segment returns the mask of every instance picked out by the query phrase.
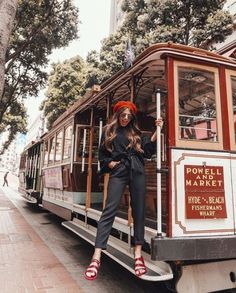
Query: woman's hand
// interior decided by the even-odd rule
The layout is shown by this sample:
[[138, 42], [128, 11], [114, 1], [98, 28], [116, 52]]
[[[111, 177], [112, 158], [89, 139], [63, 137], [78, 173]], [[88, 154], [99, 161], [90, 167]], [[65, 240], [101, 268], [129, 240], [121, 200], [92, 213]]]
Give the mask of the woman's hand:
[[108, 165], [109, 168], [112, 169], [117, 165], [120, 164], [120, 161], [111, 161]]
[[163, 122], [164, 124], [162, 117], [159, 118], [155, 120], [155, 125], [161, 127], [162, 129], [163, 125]]
[[[155, 125], [161, 128], [163, 127], [163, 121], [162, 117], [159, 118], [155, 120]], [[153, 142], [156, 141], [157, 137], [157, 131], [155, 131], [151, 138], [152, 143]]]

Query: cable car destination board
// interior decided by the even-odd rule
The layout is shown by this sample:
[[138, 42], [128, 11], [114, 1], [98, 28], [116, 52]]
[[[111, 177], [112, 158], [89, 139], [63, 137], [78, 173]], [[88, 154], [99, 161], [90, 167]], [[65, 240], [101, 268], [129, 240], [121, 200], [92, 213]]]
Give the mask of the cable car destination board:
[[184, 171], [185, 191], [186, 217], [188, 219], [203, 219], [205, 218], [209, 219], [222, 218], [227, 218], [227, 215], [225, 201], [224, 178], [223, 170], [223, 166], [209, 166], [189, 165], [185, 165]]

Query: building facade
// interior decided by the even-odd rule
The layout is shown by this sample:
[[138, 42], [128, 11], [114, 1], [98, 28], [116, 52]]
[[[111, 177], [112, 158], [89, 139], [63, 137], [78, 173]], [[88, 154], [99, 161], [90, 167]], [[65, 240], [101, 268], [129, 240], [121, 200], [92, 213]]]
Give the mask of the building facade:
[[[10, 145], [8, 148], [0, 158], [0, 171], [2, 172], [9, 171], [16, 175], [18, 174], [18, 170], [20, 157], [20, 154], [22, 151], [26, 142], [26, 135], [24, 134], [18, 134], [16, 138]], [[0, 139], [0, 145], [2, 146], [7, 139], [8, 135], [6, 131], [5, 133], [1, 134]]]
[[233, 58], [236, 58], [236, 0], [228, 0], [227, 2], [226, 0], [225, 9], [227, 10], [233, 15], [234, 19], [234, 30], [232, 34], [228, 36], [227, 36], [226, 40], [222, 43], [219, 43], [215, 45], [217, 53], [221, 54], [221, 55]]
[[26, 145], [34, 141], [40, 140], [39, 139], [45, 131], [45, 118], [42, 112], [40, 112], [40, 113], [29, 127], [26, 138]]
[[124, 19], [125, 14], [124, 13], [121, 8], [121, 7], [123, 0], [111, 0], [111, 4], [110, 21], [110, 34], [114, 33], [122, 24]]
[[[18, 171], [20, 158], [20, 154], [21, 154], [25, 146], [34, 141], [37, 141], [44, 132], [45, 130], [45, 125], [44, 121], [45, 121], [44, 117], [42, 113], [40, 113], [36, 118], [29, 128], [28, 131], [27, 135], [23, 134], [18, 134], [16, 138], [10, 145], [8, 148], [0, 158], [0, 171], [2, 172], [9, 171], [16, 175], [18, 175]], [[1, 147], [8, 138], [8, 134], [9, 133], [5, 132], [4, 133], [0, 135], [0, 145]]]

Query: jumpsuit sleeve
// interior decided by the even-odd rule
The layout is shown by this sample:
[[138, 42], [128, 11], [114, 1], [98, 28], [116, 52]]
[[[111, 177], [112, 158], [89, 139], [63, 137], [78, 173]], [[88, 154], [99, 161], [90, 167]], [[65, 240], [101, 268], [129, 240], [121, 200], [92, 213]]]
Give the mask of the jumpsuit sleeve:
[[111, 152], [106, 149], [105, 146], [104, 142], [105, 138], [105, 133], [103, 132], [102, 134], [101, 141], [99, 149], [98, 159], [99, 159], [101, 169], [100, 172], [101, 174], [105, 173], [109, 173], [110, 171], [110, 167], [109, 169], [108, 164], [112, 161]]
[[151, 141], [150, 137], [146, 136], [143, 136], [141, 137], [142, 141], [142, 148], [144, 152], [144, 157], [148, 159], [150, 159], [156, 152], [156, 141], [154, 142]]

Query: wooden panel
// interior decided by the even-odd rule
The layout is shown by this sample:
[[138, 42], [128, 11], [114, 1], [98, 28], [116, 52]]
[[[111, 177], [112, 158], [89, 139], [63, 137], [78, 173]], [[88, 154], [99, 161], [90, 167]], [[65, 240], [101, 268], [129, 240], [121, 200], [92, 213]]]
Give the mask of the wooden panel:
[[66, 220], [71, 220], [72, 216], [71, 215], [71, 210], [65, 208], [60, 206], [47, 201], [43, 200], [43, 207], [49, 211], [57, 215]]
[[[81, 172], [81, 164], [75, 164], [73, 168], [73, 174], [70, 174], [71, 180], [71, 191], [77, 191], [86, 192], [87, 190], [87, 175], [88, 177], [87, 168], [87, 164], [85, 164], [85, 171], [83, 172]], [[94, 192], [99, 192], [102, 190], [101, 187], [101, 182], [102, 178], [97, 171], [97, 165], [92, 165], [92, 182], [91, 191]]]

